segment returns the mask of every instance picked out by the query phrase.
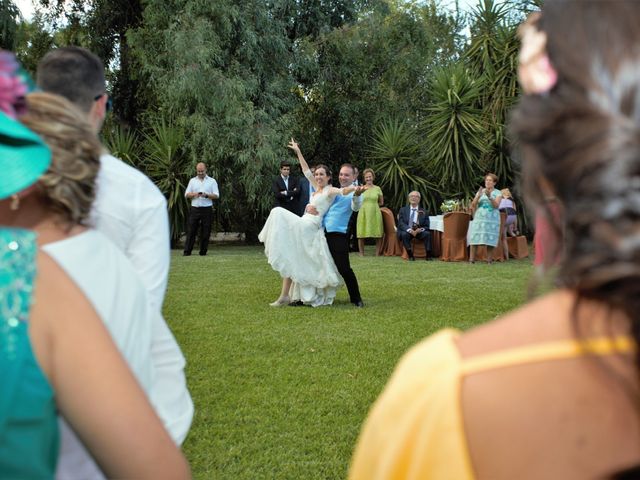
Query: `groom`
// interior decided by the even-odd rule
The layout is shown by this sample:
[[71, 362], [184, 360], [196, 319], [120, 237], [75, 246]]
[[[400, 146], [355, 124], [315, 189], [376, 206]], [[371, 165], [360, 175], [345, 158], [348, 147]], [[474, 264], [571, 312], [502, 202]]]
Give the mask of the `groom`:
[[[349, 242], [347, 233], [349, 220], [352, 213], [359, 210], [362, 202], [361, 194], [365, 189], [359, 186], [356, 191], [344, 196], [338, 195], [325, 215], [323, 222], [328, 246], [338, 271], [343, 278], [348, 290], [351, 303], [358, 308], [365, 307], [360, 294], [357, 278], [350, 265], [349, 252]], [[352, 185], [355, 179], [355, 170], [352, 164], [342, 164], [339, 173], [339, 182], [341, 187], [348, 187]], [[316, 215], [317, 211], [313, 205], [308, 205], [306, 212]]]

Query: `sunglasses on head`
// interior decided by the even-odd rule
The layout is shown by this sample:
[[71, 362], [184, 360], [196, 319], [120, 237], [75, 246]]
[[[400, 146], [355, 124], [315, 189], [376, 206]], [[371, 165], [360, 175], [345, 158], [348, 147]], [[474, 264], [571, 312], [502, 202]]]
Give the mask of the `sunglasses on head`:
[[[105, 105], [106, 112], [110, 112], [112, 109], [112, 99], [109, 95], [107, 98], [106, 107]], [[105, 95], [107, 95], [106, 91], [105, 93], [98, 94], [98, 95], [94, 97], [94, 101], [96, 101], [103, 97]]]

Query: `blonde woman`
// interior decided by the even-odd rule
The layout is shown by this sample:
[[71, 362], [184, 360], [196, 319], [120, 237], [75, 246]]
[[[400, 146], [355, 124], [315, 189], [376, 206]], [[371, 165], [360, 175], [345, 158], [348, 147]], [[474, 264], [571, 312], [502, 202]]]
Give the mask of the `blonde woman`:
[[505, 234], [513, 237], [518, 236], [517, 225], [517, 210], [515, 202], [509, 189], [505, 188], [501, 190], [502, 195], [502, 199], [499, 206], [499, 212], [505, 212], [507, 216], [505, 224]]

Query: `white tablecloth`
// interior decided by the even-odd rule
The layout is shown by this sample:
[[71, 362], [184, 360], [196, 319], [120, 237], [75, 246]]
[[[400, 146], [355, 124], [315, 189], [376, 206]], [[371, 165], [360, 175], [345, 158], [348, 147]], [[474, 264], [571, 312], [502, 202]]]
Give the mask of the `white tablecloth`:
[[443, 215], [438, 215], [436, 216], [429, 216], [430, 226], [430, 230], [436, 230], [444, 233]]

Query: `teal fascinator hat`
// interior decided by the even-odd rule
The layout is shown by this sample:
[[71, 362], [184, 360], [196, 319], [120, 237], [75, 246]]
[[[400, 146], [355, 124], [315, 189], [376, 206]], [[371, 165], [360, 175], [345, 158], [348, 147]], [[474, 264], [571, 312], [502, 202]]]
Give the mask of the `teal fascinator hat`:
[[51, 153], [48, 147], [39, 136], [19, 122], [16, 117], [23, 113], [25, 108], [25, 95], [31, 91], [33, 84], [26, 73], [22, 69], [11, 52], [0, 51], [0, 199], [6, 198], [34, 184], [48, 168], [51, 162]]

